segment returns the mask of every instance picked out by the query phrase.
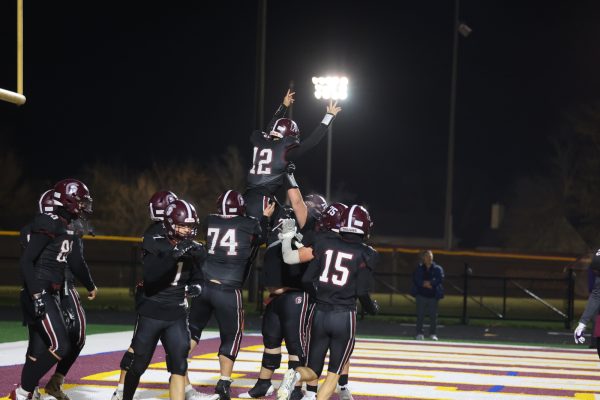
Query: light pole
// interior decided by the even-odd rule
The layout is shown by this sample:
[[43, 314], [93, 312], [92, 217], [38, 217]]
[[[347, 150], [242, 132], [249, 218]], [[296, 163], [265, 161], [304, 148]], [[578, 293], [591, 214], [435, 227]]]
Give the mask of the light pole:
[[452, 65], [450, 102], [449, 131], [447, 165], [447, 175], [446, 196], [445, 213], [444, 236], [444, 242], [447, 249], [451, 249], [453, 240], [453, 218], [452, 214], [453, 204], [453, 179], [454, 157], [456, 98], [457, 79], [458, 69], [458, 57], [459, 33], [465, 38], [469, 36], [472, 31], [466, 24], [460, 22], [459, 18], [460, 6], [460, 0], [455, 0], [455, 4], [453, 30], [453, 42]]
[[[349, 81], [347, 77], [331, 76], [325, 77], [313, 77], [312, 80], [315, 90], [314, 94], [316, 99], [335, 100], [343, 100], [347, 98], [348, 94], [348, 85]], [[332, 153], [332, 124], [331, 122], [328, 128], [327, 151], [326, 174], [326, 191], [325, 196], [327, 201], [330, 202], [331, 198], [331, 175]]]

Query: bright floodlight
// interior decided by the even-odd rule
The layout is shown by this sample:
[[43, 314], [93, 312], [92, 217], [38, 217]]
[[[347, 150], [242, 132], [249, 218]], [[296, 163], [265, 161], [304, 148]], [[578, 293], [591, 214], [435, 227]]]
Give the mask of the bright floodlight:
[[314, 94], [317, 99], [324, 99], [343, 100], [348, 97], [348, 77], [326, 76], [328, 77], [313, 77], [312, 81], [315, 87], [315, 92]]

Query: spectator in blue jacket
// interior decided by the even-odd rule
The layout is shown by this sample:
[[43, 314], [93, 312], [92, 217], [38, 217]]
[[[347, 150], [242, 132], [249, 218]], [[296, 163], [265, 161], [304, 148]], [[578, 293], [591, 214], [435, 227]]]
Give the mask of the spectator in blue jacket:
[[416, 325], [416, 340], [424, 340], [423, 323], [426, 311], [428, 312], [430, 325], [429, 334], [430, 339], [437, 341], [437, 313], [439, 300], [444, 297], [443, 285], [444, 273], [443, 268], [433, 261], [433, 254], [431, 250], [426, 250], [421, 253], [420, 262], [413, 274], [413, 283], [411, 293], [416, 299], [417, 322]]

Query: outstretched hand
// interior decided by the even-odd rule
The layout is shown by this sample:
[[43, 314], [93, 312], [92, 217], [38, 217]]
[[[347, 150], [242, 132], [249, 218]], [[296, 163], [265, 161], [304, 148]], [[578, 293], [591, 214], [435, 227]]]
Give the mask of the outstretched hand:
[[290, 90], [289, 88], [283, 100], [283, 104], [287, 107], [294, 103], [295, 99], [293, 97], [295, 94], [295, 92], [291, 92], [291, 88]]
[[331, 114], [335, 116], [343, 109], [341, 107], [337, 106], [337, 101], [333, 102], [333, 100], [330, 100], [329, 104], [327, 107], [327, 113]]

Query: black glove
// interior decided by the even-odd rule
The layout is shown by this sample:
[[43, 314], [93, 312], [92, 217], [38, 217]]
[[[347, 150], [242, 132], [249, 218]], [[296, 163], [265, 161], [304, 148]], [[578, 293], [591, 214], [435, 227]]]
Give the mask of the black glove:
[[378, 302], [375, 300], [371, 298], [369, 294], [365, 294], [358, 297], [358, 298], [365, 312], [371, 315], [375, 315], [379, 312], [380, 308]]
[[192, 284], [186, 286], [186, 292], [188, 297], [195, 297], [200, 296], [202, 292], [202, 288], [200, 284]]
[[44, 292], [40, 293], [37, 293], [33, 295], [34, 314], [36, 318], [40, 318], [40, 319], [44, 317], [46, 313], [45, 307], [45, 303], [43, 298], [42, 295]]
[[287, 167], [286, 170], [286, 177], [288, 184], [288, 188], [297, 188], [299, 187], [295, 179], [294, 174], [296, 167], [294, 163], [293, 162], [289, 162]]
[[172, 254], [175, 259], [177, 259], [181, 257], [185, 254], [194, 249], [201, 248], [201, 245], [191, 239], [184, 239], [179, 242], [174, 248]]

